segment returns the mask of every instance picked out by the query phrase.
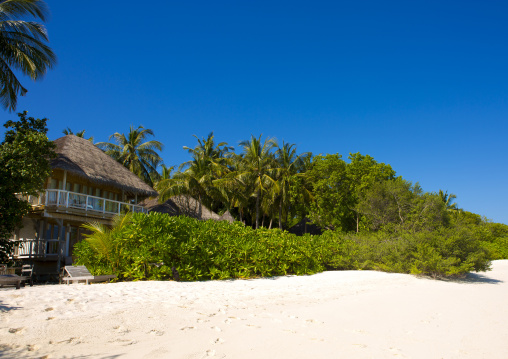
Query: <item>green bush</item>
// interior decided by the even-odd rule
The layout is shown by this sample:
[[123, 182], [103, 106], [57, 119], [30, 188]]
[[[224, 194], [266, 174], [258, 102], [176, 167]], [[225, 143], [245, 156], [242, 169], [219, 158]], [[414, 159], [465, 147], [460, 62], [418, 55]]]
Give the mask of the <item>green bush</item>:
[[137, 280], [151, 279], [155, 280], [176, 279], [187, 281], [219, 279], [266, 277], [293, 274], [299, 275], [316, 273], [325, 270], [340, 270], [367, 269], [438, 276], [458, 275], [473, 270], [486, 270], [489, 266], [489, 250], [485, 248], [483, 238], [484, 232], [471, 230], [471, 228], [443, 228], [430, 232], [367, 232], [355, 234], [327, 231], [320, 236], [298, 236], [276, 229], [253, 229], [238, 223], [200, 221], [186, 217], [173, 217], [159, 213], [131, 214], [116, 218], [112, 230], [95, 224], [86, 226], [92, 233], [87, 240], [80, 243], [75, 247], [78, 263], [86, 265], [96, 274], [115, 272], [120, 279]]

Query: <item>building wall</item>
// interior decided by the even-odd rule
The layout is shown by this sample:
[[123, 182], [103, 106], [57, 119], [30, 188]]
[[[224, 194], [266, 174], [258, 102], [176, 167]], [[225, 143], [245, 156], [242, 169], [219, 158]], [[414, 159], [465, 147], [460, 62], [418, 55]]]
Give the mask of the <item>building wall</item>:
[[38, 220], [33, 218], [25, 217], [24, 217], [22, 221], [22, 228], [20, 228], [16, 231], [17, 239], [33, 239], [37, 238], [38, 232]]

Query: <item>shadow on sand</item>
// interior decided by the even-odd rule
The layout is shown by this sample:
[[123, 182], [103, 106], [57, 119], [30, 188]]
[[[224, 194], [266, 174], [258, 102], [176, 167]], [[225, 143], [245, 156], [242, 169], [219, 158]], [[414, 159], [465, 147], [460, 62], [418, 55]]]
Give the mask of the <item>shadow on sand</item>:
[[[5, 313], [14, 310], [22, 309], [22, 307], [9, 306], [4, 304], [0, 299], [0, 313]], [[0, 358], [2, 354], [0, 351]]]
[[441, 280], [449, 282], [461, 283], [466, 284], [498, 284], [505, 283], [501, 280], [490, 278], [482, 274], [476, 273], [468, 273], [463, 277], [457, 278], [441, 279]]
[[[0, 358], [5, 359], [32, 359], [51, 358], [54, 356], [48, 355], [41, 355], [41, 353], [37, 353], [34, 351], [29, 351], [29, 348], [12, 347], [12, 346], [0, 344]], [[119, 358], [123, 355], [98, 355], [95, 354], [91, 355], [62, 356], [58, 358], [65, 359], [114, 359]]]

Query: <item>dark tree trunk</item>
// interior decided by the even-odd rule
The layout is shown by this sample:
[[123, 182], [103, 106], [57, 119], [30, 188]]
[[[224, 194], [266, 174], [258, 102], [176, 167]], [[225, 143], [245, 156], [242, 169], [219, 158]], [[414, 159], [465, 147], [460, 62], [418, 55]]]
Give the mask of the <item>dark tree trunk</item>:
[[283, 230], [282, 229], [282, 199], [281, 199], [279, 207], [279, 229]]
[[259, 216], [260, 198], [260, 194], [261, 196], [260, 190], [257, 191], [256, 204], [256, 229], [260, 228], [259, 227]]

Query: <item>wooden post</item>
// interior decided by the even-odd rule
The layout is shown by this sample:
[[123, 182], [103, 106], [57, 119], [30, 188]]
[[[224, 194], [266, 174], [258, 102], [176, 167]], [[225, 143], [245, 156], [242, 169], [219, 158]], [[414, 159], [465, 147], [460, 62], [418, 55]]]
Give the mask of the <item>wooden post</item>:
[[63, 186], [62, 190], [66, 191], [66, 182], [67, 172], [68, 171], [64, 170], [63, 185]]
[[70, 237], [69, 239], [70, 233], [70, 225], [69, 223], [66, 227], [65, 232], [65, 257], [68, 257], [69, 255], [69, 251]]
[[57, 270], [57, 275], [61, 274], [60, 273], [63, 248], [61, 248], [61, 243], [63, 238], [65, 238], [65, 230], [63, 218], [59, 220], [57, 220], [59, 227], [58, 248]]

